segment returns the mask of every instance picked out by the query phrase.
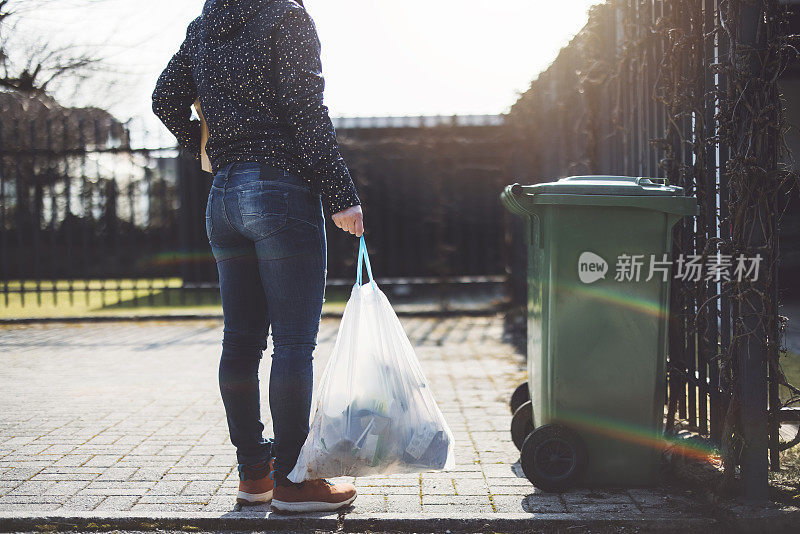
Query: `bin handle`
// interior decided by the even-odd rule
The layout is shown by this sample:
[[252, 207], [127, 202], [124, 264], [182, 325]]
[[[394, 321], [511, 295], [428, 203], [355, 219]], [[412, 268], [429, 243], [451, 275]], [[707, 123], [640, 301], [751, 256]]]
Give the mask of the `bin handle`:
[[[636, 185], [642, 185], [641, 182], [646, 180], [655, 183], [660, 183], [666, 186], [670, 185], [668, 178], [650, 177], [638, 177], [626, 176], [604, 175], [581, 175], [579, 176], [573, 176], [562, 178], [558, 181], [580, 181], [589, 180], [593, 181], [624, 182], [630, 182]], [[524, 192], [521, 189], [517, 194]]]
[[641, 185], [642, 181], [646, 180], [653, 183], [660, 183], [664, 186], [669, 186], [670, 184], [669, 179], [665, 177], [637, 177], [636, 182], [637, 185]]
[[[507, 208], [514, 213], [525, 218], [528, 222], [532, 238], [537, 227], [538, 229], [537, 241], [540, 247], [543, 247], [543, 231], [541, 221], [539, 214], [531, 211], [521, 204], [519, 199], [525, 195], [525, 187], [518, 183], [514, 183], [513, 185], [507, 186], [501, 197]], [[539, 223], [534, 225], [534, 220]]]
[[512, 185], [506, 186], [501, 195], [501, 199], [504, 205], [512, 212], [520, 216], [524, 216], [528, 214], [528, 210], [522, 201], [525, 195], [523, 186], [518, 183]]

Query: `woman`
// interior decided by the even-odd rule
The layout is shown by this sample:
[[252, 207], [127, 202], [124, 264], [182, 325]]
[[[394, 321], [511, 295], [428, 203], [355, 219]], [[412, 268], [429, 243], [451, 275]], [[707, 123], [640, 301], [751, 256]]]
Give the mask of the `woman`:
[[[307, 435], [312, 391], [312, 357], [320, 321], [326, 275], [326, 244], [322, 203], [339, 228], [360, 237], [364, 229], [359, 197], [341, 155], [323, 97], [319, 42], [314, 24], [299, 0], [207, 0], [201, 16], [191, 22], [184, 42], [159, 79], [153, 96], [153, 110], [175, 136], [184, 150], [199, 159], [201, 134], [198, 121], [190, 120], [192, 105], [198, 98], [211, 135], [206, 148], [215, 173], [206, 211], [206, 230], [218, 268], [225, 326], [219, 373], [219, 382], [232, 442], [236, 448], [240, 477], [238, 503], [247, 504], [271, 502], [275, 509], [288, 512], [333, 510], [349, 505], [355, 498], [355, 488], [348, 484], [332, 485], [321, 479], [294, 484], [287, 479]], [[275, 441], [263, 439], [259, 400], [258, 368], [270, 326], [274, 347], [268, 391]]]

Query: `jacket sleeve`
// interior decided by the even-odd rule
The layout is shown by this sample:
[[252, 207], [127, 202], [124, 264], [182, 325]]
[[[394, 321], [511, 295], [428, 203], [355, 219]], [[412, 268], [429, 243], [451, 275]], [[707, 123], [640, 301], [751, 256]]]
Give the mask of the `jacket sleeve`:
[[192, 106], [198, 97], [198, 93], [193, 76], [193, 62], [190, 50], [190, 41], [195, 21], [189, 27], [186, 38], [179, 50], [172, 58], [158, 80], [152, 98], [152, 109], [155, 114], [176, 137], [181, 148], [191, 155], [197, 160], [200, 156], [201, 133], [199, 121], [191, 120]]
[[289, 12], [275, 28], [275, 55], [273, 63], [274, 75], [278, 88], [281, 105], [290, 130], [300, 148], [302, 161], [311, 178], [322, 194], [323, 201], [330, 215], [352, 206], [360, 204], [351, 176], [340, 152], [335, 133], [327, 108], [323, 103], [324, 80], [321, 71], [320, 44], [314, 23], [304, 9], [296, 9]]

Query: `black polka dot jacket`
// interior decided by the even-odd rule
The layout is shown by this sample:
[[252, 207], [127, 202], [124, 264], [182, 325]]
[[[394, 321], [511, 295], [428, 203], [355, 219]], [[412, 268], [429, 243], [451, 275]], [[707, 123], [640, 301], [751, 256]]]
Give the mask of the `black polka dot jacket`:
[[182, 148], [199, 159], [201, 136], [199, 122], [191, 119], [191, 107], [198, 97], [211, 134], [206, 147], [214, 171], [234, 162], [261, 162], [304, 177], [315, 191], [321, 194], [329, 215], [360, 203], [347, 167], [340, 153], [334, 129], [323, 99], [324, 80], [321, 73], [320, 44], [314, 23], [302, 5], [297, 0], [207, 0], [201, 15], [189, 25], [185, 41], [159, 78], [153, 96], [153, 111], [176, 137]]

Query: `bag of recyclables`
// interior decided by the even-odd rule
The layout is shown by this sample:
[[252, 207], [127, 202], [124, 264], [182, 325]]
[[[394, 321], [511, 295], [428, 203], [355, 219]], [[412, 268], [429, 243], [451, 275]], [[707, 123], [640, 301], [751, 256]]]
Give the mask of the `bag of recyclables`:
[[[357, 280], [345, 309], [334, 347], [318, 388], [313, 421], [295, 467], [288, 476], [291, 481], [342, 476], [362, 476], [450, 469], [454, 466], [453, 436], [434, 398], [411, 345], [387, 298], [374, 281], [363, 236], [360, 243]], [[369, 283], [362, 285], [362, 263], [366, 263]]]

